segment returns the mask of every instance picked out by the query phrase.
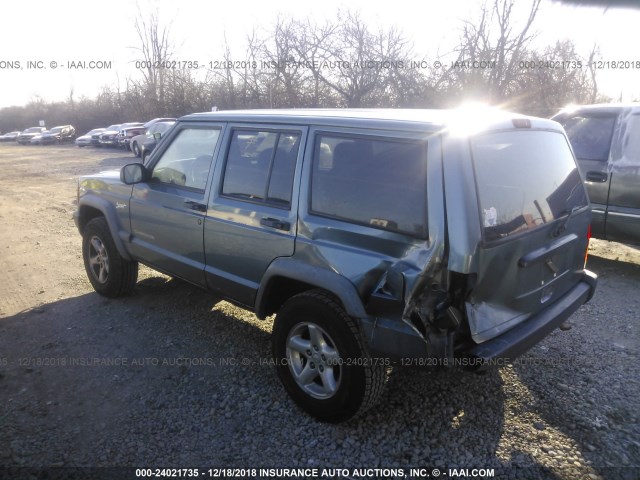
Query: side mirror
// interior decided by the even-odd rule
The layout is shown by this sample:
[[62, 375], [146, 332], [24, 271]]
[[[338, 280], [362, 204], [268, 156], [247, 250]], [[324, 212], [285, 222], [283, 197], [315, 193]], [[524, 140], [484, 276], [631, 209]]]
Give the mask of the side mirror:
[[157, 132], [153, 134], [154, 139], [157, 141], [159, 141], [161, 139], [162, 135], [160, 132]]
[[124, 184], [131, 185], [144, 181], [147, 177], [147, 171], [143, 164], [139, 163], [134, 163], [123, 166], [120, 172], [120, 179]]

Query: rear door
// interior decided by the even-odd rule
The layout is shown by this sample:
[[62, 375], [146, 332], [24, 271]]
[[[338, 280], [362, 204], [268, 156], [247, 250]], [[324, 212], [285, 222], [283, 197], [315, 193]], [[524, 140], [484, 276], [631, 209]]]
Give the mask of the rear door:
[[473, 338], [477, 342], [487, 341], [526, 319], [558, 299], [579, 281], [588, 241], [587, 234], [590, 218], [588, 202], [584, 187], [566, 137], [561, 132], [523, 128], [485, 133], [472, 138], [470, 143], [476, 180], [482, 238], [477, 254], [478, 264], [478, 279], [467, 304], [467, 313]]
[[207, 286], [221, 295], [253, 308], [256, 293], [266, 269], [275, 258], [293, 255], [295, 246], [300, 168], [308, 128], [299, 126], [230, 124], [224, 141], [225, 149], [224, 161], [218, 162], [213, 182], [213, 188], [204, 227], [206, 269], [205, 274]]
[[606, 215], [611, 178], [608, 167], [613, 134], [618, 118], [618, 113], [613, 111], [584, 111], [565, 115], [554, 119], [563, 125], [572, 146], [587, 189], [593, 212], [592, 227], [594, 235], [600, 238], [605, 238]]

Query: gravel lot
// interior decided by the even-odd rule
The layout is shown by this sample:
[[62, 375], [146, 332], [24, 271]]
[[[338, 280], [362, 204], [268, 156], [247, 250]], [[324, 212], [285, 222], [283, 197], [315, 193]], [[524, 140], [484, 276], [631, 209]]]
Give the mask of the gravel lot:
[[[318, 423], [299, 411], [284, 393], [269, 362], [271, 324], [195, 288], [142, 267], [137, 294], [121, 300], [103, 299], [92, 291], [82, 266], [80, 237], [72, 222], [77, 175], [120, 166], [133, 160], [118, 151], [65, 146], [27, 147], [0, 144], [0, 226], [0, 409], [0, 467], [86, 467], [107, 466], [203, 468], [237, 467], [400, 468], [495, 468], [495, 478], [640, 478], [640, 377], [639, 373], [640, 249], [594, 240], [588, 266], [600, 276], [599, 288], [592, 302], [578, 310], [570, 332], [557, 331], [516, 363], [482, 375], [454, 371], [394, 370], [382, 402], [362, 418], [338, 426]], [[26, 474], [26, 470], [14, 470], [12, 479]]]

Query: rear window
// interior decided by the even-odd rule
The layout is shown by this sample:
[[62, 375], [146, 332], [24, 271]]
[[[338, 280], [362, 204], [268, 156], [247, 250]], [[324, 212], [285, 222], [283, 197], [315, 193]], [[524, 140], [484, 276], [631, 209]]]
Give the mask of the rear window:
[[548, 223], [569, 213], [575, 208], [587, 205], [587, 198], [577, 167], [566, 139], [562, 134], [554, 132], [525, 130], [489, 133], [472, 138], [471, 142], [484, 237], [488, 241], [495, 240]]
[[608, 160], [613, 130], [616, 118], [616, 115], [575, 115], [560, 121], [564, 128], [568, 136], [577, 158], [583, 160], [592, 160], [605, 162]]

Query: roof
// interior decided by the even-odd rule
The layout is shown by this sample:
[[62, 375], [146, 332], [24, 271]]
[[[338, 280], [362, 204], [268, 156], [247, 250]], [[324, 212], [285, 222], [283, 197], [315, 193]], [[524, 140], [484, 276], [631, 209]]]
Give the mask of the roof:
[[561, 128], [554, 122], [488, 107], [463, 108], [449, 110], [421, 109], [275, 109], [235, 110], [197, 113], [181, 117], [179, 121], [242, 122], [305, 125], [327, 125], [343, 127], [363, 127], [393, 130], [436, 131], [462, 123], [468, 126], [474, 123], [477, 131], [492, 128], [514, 128], [512, 120], [516, 118], [530, 118], [533, 128], [546, 128], [557, 129]]

